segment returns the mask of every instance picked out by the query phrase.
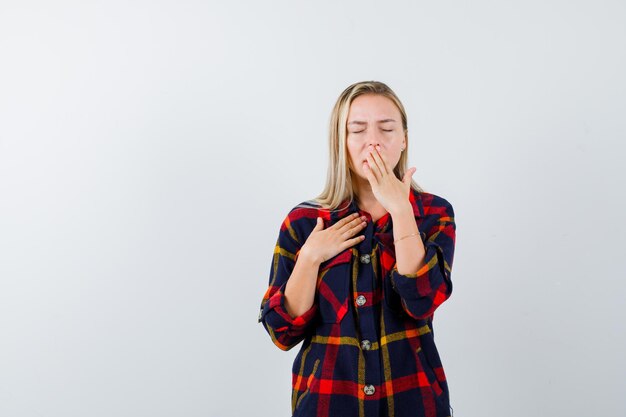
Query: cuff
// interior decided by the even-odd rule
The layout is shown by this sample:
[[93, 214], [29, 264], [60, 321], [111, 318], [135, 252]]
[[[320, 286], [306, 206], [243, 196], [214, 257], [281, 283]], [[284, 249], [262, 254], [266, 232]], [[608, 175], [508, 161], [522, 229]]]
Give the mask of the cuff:
[[[398, 292], [398, 280], [401, 284], [405, 284], [407, 280], [414, 279], [420, 280], [423, 278], [428, 278], [430, 272], [437, 267], [438, 261], [438, 253], [440, 249], [438, 245], [432, 242], [424, 242], [425, 251], [424, 264], [419, 270], [414, 273], [406, 274], [399, 274], [397, 267], [397, 263], [394, 263], [393, 267], [390, 273], [390, 281], [393, 289]], [[418, 284], [418, 289], [422, 289], [421, 288]], [[427, 290], [425, 287], [423, 290]]]
[[267, 302], [259, 318], [259, 323], [272, 309], [278, 316], [275, 325], [276, 331], [286, 330], [288, 328], [295, 330], [305, 327], [315, 316], [318, 308], [317, 304], [314, 303], [309, 310], [296, 317], [291, 317], [285, 306], [285, 299], [284, 292], [287, 282], [285, 282], [280, 287]]

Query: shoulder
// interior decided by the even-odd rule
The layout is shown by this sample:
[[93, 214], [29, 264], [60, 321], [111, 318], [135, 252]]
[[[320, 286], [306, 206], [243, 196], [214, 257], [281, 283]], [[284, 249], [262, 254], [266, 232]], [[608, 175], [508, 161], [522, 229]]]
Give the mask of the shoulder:
[[288, 232], [298, 243], [304, 243], [316, 225], [318, 216], [324, 219], [328, 218], [329, 210], [324, 208], [318, 203], [313, 200], [306, 200], [292, 207], [288, 212], [284, 218], [280, 228], [280, 232], [284, 233]]
[[454, 212], [453, 207], [450, 201], [442, 196], [424, 191], [420, 192], [412, 190], [416, 200], [422, 207], [424, 216], [434, 215], [440, 217], [454, 217]]

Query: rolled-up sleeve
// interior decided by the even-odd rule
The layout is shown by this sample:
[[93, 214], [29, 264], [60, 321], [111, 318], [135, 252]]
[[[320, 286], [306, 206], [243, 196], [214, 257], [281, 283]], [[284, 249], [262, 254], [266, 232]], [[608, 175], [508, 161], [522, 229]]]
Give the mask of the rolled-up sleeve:
[[395, 263], [390, 273], [390, 284], [393, 290], [399, 294], [403, 309], [407, 314], [415, 319], [423, 319], [431, 316], [438, 307], [449, 298], [452, 292], [451, 270], [454, 256], [456, 227], [453, 208], [449, 202], [443, 200], [445, 209], [440, 212], [435, 222], [426, 232], [426, 237], [424, 242], [425, 252], [424, 265], [414, 274], [400, 274]]
[[284, 293], [287, 282], [294, 268], [302, 244], [291, 223], [289, 214], [281, 225], [279, 234], [275, 248], [270, 273], [269, 286], [262, 300], [258, 320], [264, 327], [270, 336], [274, 344], [284, 351], [289, 350], [303, 340], [307, 331], [316, 315], [318, 305], [314, 303], [310, 309], [297, 317], [291, 317], [285, 307], [285, 297]]

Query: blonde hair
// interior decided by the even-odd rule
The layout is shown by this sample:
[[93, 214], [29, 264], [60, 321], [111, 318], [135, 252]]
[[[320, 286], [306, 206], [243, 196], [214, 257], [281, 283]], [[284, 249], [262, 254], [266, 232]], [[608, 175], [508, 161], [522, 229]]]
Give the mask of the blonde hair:
[[[346, 144], [346, 130], [347, 119], [351, 103], [356, 98], [364, 94], [377, 94], [388, 98], [393, 101], [401, 115], [403, 129], [406, 137], [408, 131], [407, 116], [404, 107], [398, 97], [386, 84], [376, 81], [366, 81], [353, 84], [346, 88], [340, 95], [335, 104], [331, 114], [329, 138], [329, 162], [326, 183], [323, 191], [312, 200], [326, 209], [333, 210], [340, 210], [339, 205], [348, 198], [348, 204], [355, 198], [352, 180], [352, 175], [349, 168], [349, 159]], [[401, 154], [399, 161], [393, 171], [398, 179], [402, 180], [408, 167], [408, 150], [409, 142], [407, 137], [405, 150]], [[411, 178], [411, 188], [419, 192], [423, 192], [422, 188]]]

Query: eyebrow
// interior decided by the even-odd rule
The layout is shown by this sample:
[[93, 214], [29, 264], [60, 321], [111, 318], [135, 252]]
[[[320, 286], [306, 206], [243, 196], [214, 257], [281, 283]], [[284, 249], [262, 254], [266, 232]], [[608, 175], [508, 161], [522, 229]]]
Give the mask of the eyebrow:
[[[361, 125], [366, 125], [367, 123], [368, 122], [357, 120], [355, 120], [350, 122], [349, 121], [348, 125], [354, 124]], [[396, 122], [396, 120], [392, 119], [381, 119], [383, 120], [379, 120], [378, 123], [385, 123], [392, 122]]]

